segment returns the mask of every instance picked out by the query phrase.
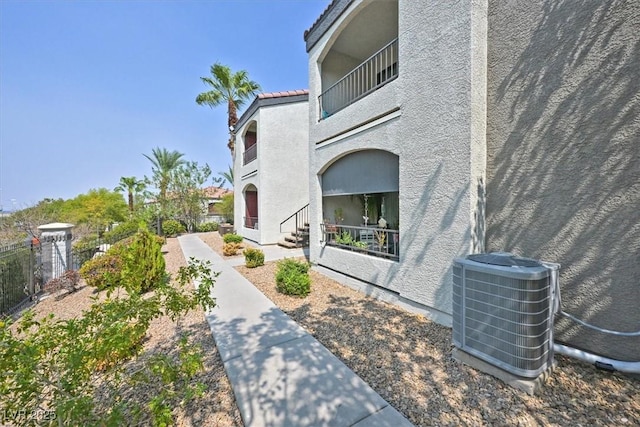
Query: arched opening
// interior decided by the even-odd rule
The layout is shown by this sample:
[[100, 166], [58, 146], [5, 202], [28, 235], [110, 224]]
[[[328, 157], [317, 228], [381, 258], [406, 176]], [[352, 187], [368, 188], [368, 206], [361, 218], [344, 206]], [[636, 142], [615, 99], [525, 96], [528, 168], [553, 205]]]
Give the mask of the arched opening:
[[326, 118], [398, 77], [398, 0], [387, 1], [374, 1], [353, 12], [353, 16], [334, 41], [319, 65], [321, 74], [322, 92], [319, 98], [321, 109], [321, 119]]
[[243, 159], [243, 166], [249, 163], [257, 158], [257, 124], [255, 121], [251, 121], [247, 127], [243, 135], [244, 146]]
[[258, 229], [258, 190], [253, 184], [249, 184], [244, 190], [243, 193], [245, 208], [245, 212], [243, 220], [244, 227], [254, 229]]
[[325, 169], [321, 176], [322, 194], [322, 209], [324, 221], [324, 240], [327, 244], [350, 250], [358, 250], [370, 254], [398, 260], [399, 253], [399, 156], [383, 150], [363, 150], [351, 153], [336, 160]]

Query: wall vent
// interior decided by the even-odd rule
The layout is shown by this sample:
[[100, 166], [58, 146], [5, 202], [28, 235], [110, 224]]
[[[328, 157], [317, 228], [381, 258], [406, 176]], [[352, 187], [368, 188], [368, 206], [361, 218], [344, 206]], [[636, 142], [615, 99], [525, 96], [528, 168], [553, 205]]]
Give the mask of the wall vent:
[[553, 360], [553, 302], [559, 265], [518, 257], [506, 253], [488, 253], [455, 259], [453, 265], [453, 341], [455, 346], [464, 351], [517, 376], [528, 378], [535, 378], [552, 366]]

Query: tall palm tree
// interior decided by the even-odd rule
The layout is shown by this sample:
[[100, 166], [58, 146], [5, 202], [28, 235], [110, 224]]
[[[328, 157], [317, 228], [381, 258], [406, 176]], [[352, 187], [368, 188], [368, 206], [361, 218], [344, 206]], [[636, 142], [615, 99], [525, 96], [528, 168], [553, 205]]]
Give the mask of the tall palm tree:
[[238, 120], [237, 111], [245, 102], [251, 98], [261, 89], [259, 84], [249, 79], [247, 71], [243, 70], [233, 73], [229, 67], [216, 62], [210, 69], [211, 77], [201, 77], [201, 80], [213, 89], [206, 92], [200, 93], [196, 98], [196, 102], [200, 105], [207, 105], [212, 108], [220, 105], [226, 102], [228, 110], [228, 127], [230, 135], [228, 146], [233, 156], [235, 137], [235, 126]]
[[158, 186], [160, 193], [159, 197], [161, 201], [165, 201], [168, 186], [170, 181], [171, 173], [185, 162], [182, 158], [184, 154], [177, 151], [169, 151], [164, 148], [154, 148], [152, 151], [152, 157], [145, 154], [142, 154], [153, 163], [152, 170], [154, 178]]
[[141, 192], [146, 187], [144, 180], [137, 180], [135, 176], [130, 177], [121, 177], [119, 184], [114, 190], [115, 191], [122, 192], [126, 191], [128, 194], [128, 204], [130, 212], [132, 213], [134, 209], [134, 194]]

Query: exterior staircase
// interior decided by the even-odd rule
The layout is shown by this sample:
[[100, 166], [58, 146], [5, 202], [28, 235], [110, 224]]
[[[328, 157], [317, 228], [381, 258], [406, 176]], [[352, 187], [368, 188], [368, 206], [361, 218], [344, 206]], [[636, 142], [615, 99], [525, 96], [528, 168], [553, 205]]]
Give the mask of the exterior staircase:
[[309, 223], [305, 223], [300, 227], [296, 231], [291, 233], [278, 242], [278, 245], [290, 249], [309, 246]]
[[309, 246], [309, 239], [308, 204], [299, 210], [280, 223], [280, 232], [283, 233], [283, 226], [288, 225], [289, 227], [293, 225], [295, 230], [278, 242], [278, 245], [287, 248], [296, 248]]

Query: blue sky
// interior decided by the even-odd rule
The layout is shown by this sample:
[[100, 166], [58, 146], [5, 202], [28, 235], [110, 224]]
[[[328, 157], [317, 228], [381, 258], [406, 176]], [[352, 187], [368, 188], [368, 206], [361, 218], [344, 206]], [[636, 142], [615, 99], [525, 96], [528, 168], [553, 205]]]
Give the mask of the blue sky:
[[268, 92], [308, 88], [308, 64], [303, 35], [329, 4], [329, 0], [186, 0], [177, 1], [0, 0], [0, 203], [5, 210], [30, 206], [45, 198], [72, 198], [93, 188], [114, 188], [122, 177], [151, 175], [150, 162], [144, 156], [156, 146], [183, 152], [187, 159], [209, 164], [214, 172], [225, 171], [232, 160], [227, 147], [226, 108], [222, 106], [215, 109], [195, 104], [195, 96], [207, 89], [199, 77], [209, 75], [211, 65], [218, 61], [236, 70], [243, 69]]

